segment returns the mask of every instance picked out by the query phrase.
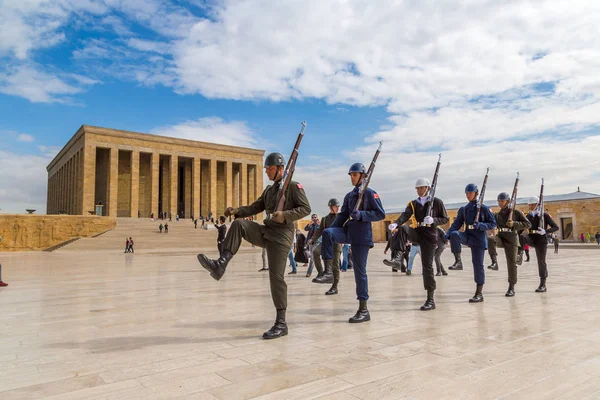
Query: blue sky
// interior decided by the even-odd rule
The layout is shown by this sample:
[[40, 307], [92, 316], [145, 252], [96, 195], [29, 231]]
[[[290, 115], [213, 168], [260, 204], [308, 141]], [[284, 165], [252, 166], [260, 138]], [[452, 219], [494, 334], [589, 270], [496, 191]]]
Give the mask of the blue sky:
[[537, 192], [540, 178], [545, 175], [547, 192], [557, 194], [577, 190], [600, 193], [596, 172], [600, 166], [600, 103], [598, 2], [581, 0], [569, 3], [551, 0], [505, 4], [485, 0], [468, 6], [445, 0], [432, 3], [389, 2], [382, 6], [374, 3], [306, 0], [274, 3], [260, 0], [179, 1], [157, 0], [35, 0], [5, 3], [0, 10], [0, 212], [21, 212], [26, 208], [45, 209], [45, 166], [82, 123], [201, 140], [218, 138], [222, 143], [252, 146], [288, 154], [303, 120], [309, 121], [296, 176], [305, 185], [314, 209], [323, 213], [328, 197], [341, 197], [349, 188], [345, 169], [354, 161], [368, 163], [379, 140], [384, 140], [384, 148], [373, 183], [387, 208], [399, 208], [414, 195], [413, 182], [420, 176], [431, 177], [439, 151], [444, 154], [438, 195], [449, 202], [462, 201], [464, 184], [481, 181], [486, 167], [491, 166], [490, 192], [509, 191], [516, 171], [521, 171], [523, 196]]

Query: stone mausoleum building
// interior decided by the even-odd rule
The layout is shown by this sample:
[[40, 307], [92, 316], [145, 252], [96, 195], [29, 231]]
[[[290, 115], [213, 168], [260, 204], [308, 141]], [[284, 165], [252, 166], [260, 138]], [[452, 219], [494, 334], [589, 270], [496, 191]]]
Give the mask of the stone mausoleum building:
[[223, 214], [225, 208], [230, 205], [236, 207], [254, 201], [263, 191], [263, 150], [223, 145], [98, 127], [83, 125], [47, 167], [48, 177], [47, 214], [89, 215], [98, 210], [105, 216], [118, 217], [138, 217], [149, 218], [153, 213], [155, 217], [164, 212], [184, 218], [207, 216], [212, 212], [213, 218]]

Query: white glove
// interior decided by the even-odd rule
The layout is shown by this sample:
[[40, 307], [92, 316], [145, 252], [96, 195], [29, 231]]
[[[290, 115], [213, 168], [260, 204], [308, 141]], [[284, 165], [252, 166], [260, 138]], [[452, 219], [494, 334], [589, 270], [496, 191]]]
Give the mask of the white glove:
[[429, 216], [427, 216], [425, 217], [423, 222], [426, 224], [430, 225], [434, 223], [434, 221], [433, 217]]
[[391, 232], [392, 231], [398, 227], [399, 226], [395, 223], [393, 223], [389, 225], [388, 228]]
[[541, 228], [538, 228], [537, 233], [541, 235], [545, 235], [546, 233], [545, 229]]

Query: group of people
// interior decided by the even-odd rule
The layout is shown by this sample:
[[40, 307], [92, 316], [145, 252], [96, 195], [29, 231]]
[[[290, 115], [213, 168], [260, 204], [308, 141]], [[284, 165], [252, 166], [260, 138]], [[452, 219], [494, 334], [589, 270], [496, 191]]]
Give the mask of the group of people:
[[134, 247], [133, 249], [134, 243], [132, 237], [128, 237], [130, 238], [126, 238], [125, 250], [124, 253], [134, 253]]
[[[470, 303], [484, 302], [483, 287], [485, 283], [484, 254], [489, 245], [495, 250], [498, 246], [504, 249], [508, 265], [508, 284], [507, 297], [514, 297], [517, 280], [517, 266], [522, 260], [522, 249], [524, 244], [534, 247], [537, 255], [540, 283], [535, 292], [545, 292], [547, 275], [546, 256], [546, 234], [556, 231], [558, 227], [546, 212], [541, 220], [537, 197], [529, 200], [530, 212], [526, 215], [509, 207], [510, 197], [507, 193], [501, 193], [496, 197], [501, 210], [494, 214], [486, 205], [478, 203], [479, 188], [474, 184], [468, 184], [465, 189], [467, 204], [459, 209], [457, 217], [445, 233], [439, 227], [449, 222], [444, 203], [438, 197], [430, 198], [431, 183], [425, 178], [419, 178], [415, 183], [416, 199], [409, 202], [405, 210], [390, 227], [396, 238], [391, 263], [402, 270], [408, 244], [419, 247], [423, 272], [423, 285], [427, 295], [421, 310], [427, 311], [436, 309], [434, 296], [436, 285], [433, 263], [435, 259], [439, 260], [437, 275], [446, 273], [441, 264], [440, 256], [446, 243], [450, 242], [455, 261], [449, 270], [463, 270], [461, 255], [463, 245], [470, 246], [476, 289]], [[287, 290], [284, 275], [294, 240], [294, 222], [310, 214], [311, 210], [309, 202], [301, 184], [292, 180], [288, 187], [283, 210], [276, 210], [285, 166], [284, 157], [279, 153], [271, 153], [266, 157], [264, 165], [268, 178], [273, 181], [252, 204], [236, 208], [228, 207], [224, 215], [236, 217], [222, 241], [219, 259], [210, 259], [203, 254], [198, 254], [197, 259], [216, 281], [220, 280], [244, 239], [255, 245], [265, 249], [268, 258], [271, 293], [276, 312], [275, 324], [262, 335], [264, 339], [277, 338], [289, 334], [286, 320]], [[343, 244], [351, 244], [358, 309], [349, 319], [349, 323], [361, 323], [371, 320], [367, 304], [369, 298], [367, 268], [369, 250], [373, 247], [372, 222], [384, 220], [385, 213], [378, 193], [370, 186], [360, 190], [367, 173], [364, 164], [354, 163], [347, 172], [353, 189], [345, 196], [341, 205], [335, 198], [328, 202], [330, 213], [319, 221], [316, 215], [308, 226], [310, 233], [307, 243], [312, 252], [314, 265], [319, 273], [313, 281], [333, 284], [325, 295], [334, 295], [339, 293], [339, 262]], [[263, 225], [243, 218], [263, 212], [268, 213]], [[498, 234], [488, 239], [488, 232], [496, 229]]]
[[[582, 233], [580, 235], [580, 239], [581, 243], [591, 243], [592, 239], [592, 233], [587, 232], [589, 233], [586, 234]], [[600, 232], [595, 232], [597, 233], [593, 236], [595, 239], [597, 244], [600, 245]]]

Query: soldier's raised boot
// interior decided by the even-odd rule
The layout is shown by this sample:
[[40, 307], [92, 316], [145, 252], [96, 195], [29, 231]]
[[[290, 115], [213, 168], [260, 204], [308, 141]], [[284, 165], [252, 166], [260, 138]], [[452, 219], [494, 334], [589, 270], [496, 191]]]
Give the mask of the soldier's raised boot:
[[200, 263], [206, 270], [210, 272], [211, 277], [218, 281], [222, 277], [225, 272], [228, 262], [233, 258], [233, 254], [228, 251], [224, 251], [219, 259], [215, 260], [208, 259], [204, 254], [198, 254], [197, 258]]
[[479, 285], [478, 283], [475, 294], [469, 301], [470, 303], [474, 303], [483, 302], [484, 300], [482, 293], [482, 291], [483, 285]]
[[338, 286], [340, 278], [340, 272], [339, 268], [337, 268], [333, 267], [333, 284], [331, 288], [324, 294], [329, 295], [334, 295], [338, 294]]
[[497, 257], [493, 256], [492, 258], [492, 262], [487, 268], [492, 270], [496, 270], [496, 272], [499, 268], [498, 269]]
[[434, 290], [427, 290], [427, 297], [426, 301], [423, 306], [421, 306], [420, 310], [425, 311], [427, 311], [432, 310], [436, 308], [434, 300]]
[[359, 308], [354, 316], [349, 319], [349, 323], [360, 323], [365, 322], [370, 320], [370, 316], [369, 312], [367, 308], [367, 300], [359, 300]]
[[315, 282], [318, 283], [333, 283], [332, 265], [333, 261], [334, 260], [323, 260], [324, 262], [324, 271], [323, 275], [319, 278], [315, 278]]
[[515, 295], [514, 286], [513, 284], [509, 284], [509, 287], [505, 295], [507, 297], [513, 297]]
[[316, 277], [312, 279], [312, 282], [315, 283], [319, 283], [318, 280], [322, 278], [323, 274], [323, 271], [318, 271], [318, 273]]
[[263, 333], [263, 339], [274, 339], [288, 334], [288, 328], [285, 319], [285, 314], [286, 310], [277, 310], [276, 320], [273, 326], [267, 331]]
[[461, 259], [461, 253], [455, 253], [454, 255], [455, 259], [455, 263], [448, 268], [450, 270], [463, 270], [463, 267]]
[[547, 291], [546, 284], [546, 280], [545, 278], [541, 278], [539, 287], [534, 291], [540, 293], [542, 292], [546, 292]]

